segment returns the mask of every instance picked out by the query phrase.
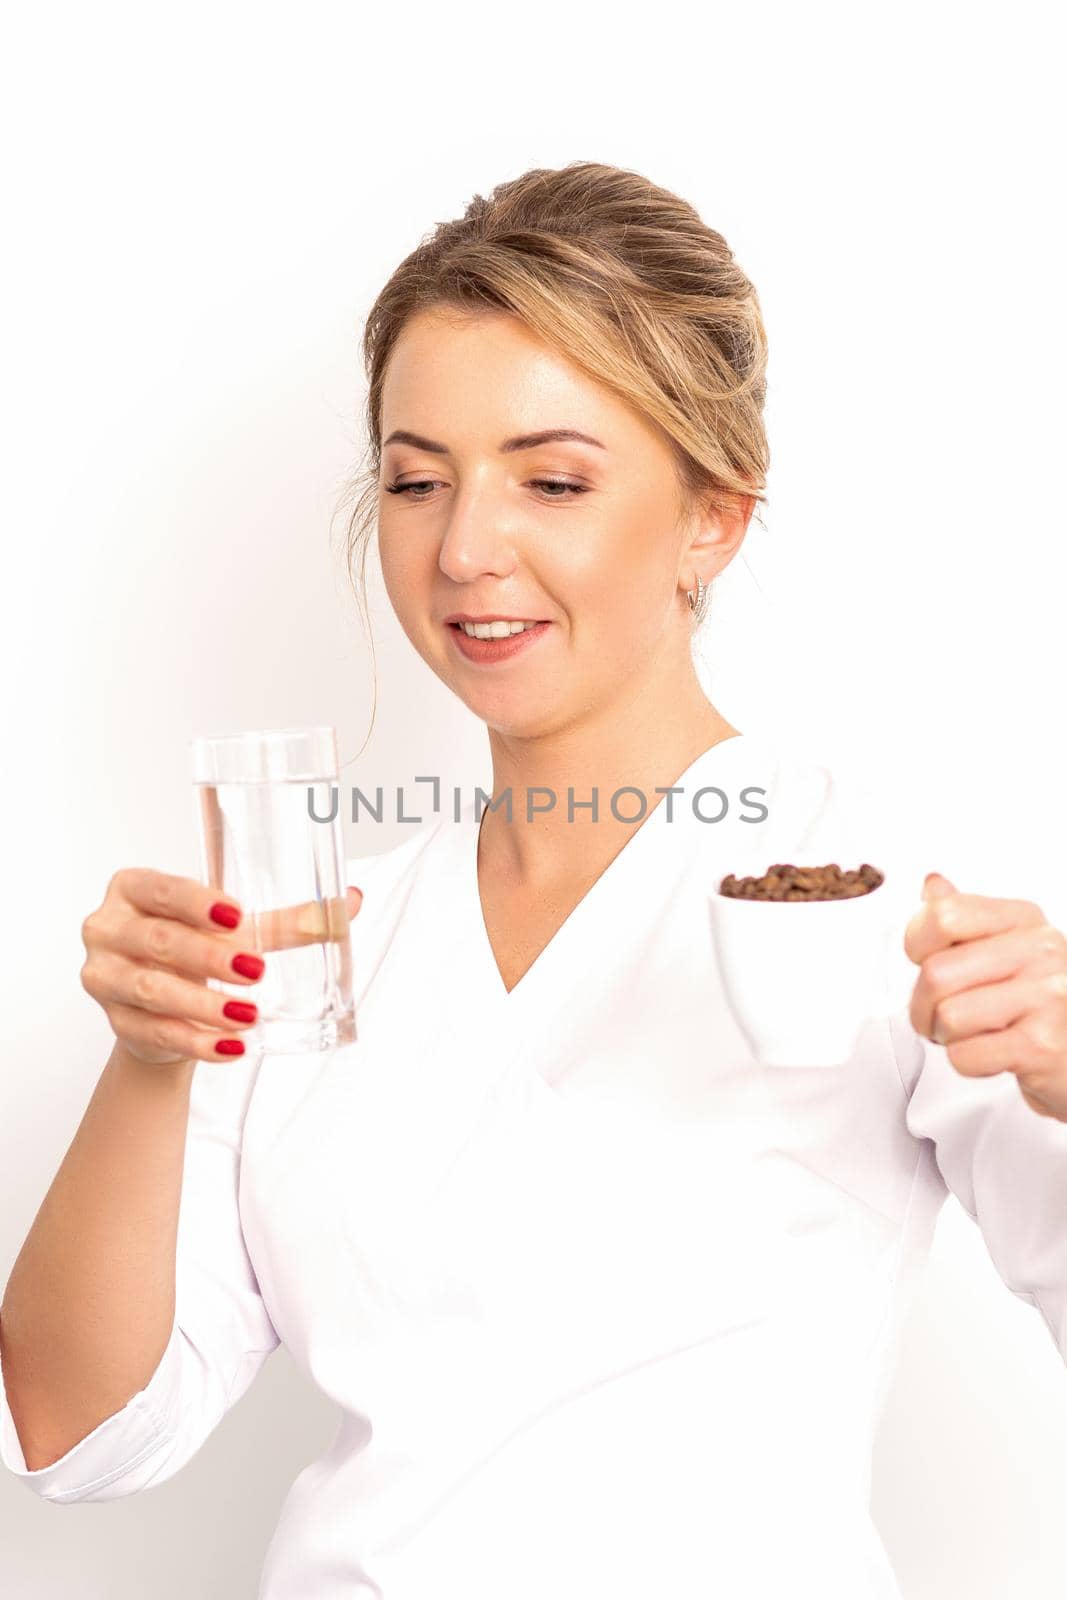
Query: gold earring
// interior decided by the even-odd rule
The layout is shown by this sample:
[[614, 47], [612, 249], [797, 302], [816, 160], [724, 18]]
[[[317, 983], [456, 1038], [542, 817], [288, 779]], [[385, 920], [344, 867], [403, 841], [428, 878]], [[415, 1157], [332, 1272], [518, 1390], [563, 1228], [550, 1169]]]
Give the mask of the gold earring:
[[706, 618], [710, 604], [710, 588], [704, 585], [702, 578], [698, 575], [696, 592], [686, 590], [686, 597], [693, 615], [695, 625], [699, 626]]

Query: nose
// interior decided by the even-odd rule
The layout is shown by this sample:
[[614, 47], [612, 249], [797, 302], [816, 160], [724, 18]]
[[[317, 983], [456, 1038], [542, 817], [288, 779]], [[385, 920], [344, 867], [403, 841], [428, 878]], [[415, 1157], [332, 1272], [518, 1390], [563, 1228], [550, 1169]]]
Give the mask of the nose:
[[438, 563], [441, 571], [454, 582], [469, 584], [485, 573], [502, 578], [511, 574], [518, 565], [514, 542], [499, 520], [483, 512], [477, 515], [468, 514], [452, 518], [442, 538]]

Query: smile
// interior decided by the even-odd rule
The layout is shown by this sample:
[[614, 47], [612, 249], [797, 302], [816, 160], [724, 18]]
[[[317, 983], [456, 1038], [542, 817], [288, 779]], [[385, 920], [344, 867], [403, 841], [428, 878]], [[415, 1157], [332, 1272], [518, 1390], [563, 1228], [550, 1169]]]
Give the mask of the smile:
[[488, 664], [506, 660], [527, 650], [548, 631], [552, 624], [548, 622], [509, 623], [502, 622], [487, 624], [470, 624], [454, 623], [446, 625], [458, 651], [469, 661]]

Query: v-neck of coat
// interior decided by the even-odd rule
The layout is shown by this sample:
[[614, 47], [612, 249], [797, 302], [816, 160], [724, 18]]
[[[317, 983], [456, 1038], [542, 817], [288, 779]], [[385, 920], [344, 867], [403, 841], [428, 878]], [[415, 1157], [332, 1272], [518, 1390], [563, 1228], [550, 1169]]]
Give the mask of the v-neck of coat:
[[691, 791], [706, 780], [709, 784], [749, 737], [740, 733], [718, 741], [699, 754], [670, 784], [686, 793], [674, 796], [670, 822], [663, 795], [583, 895], [510, 992], [499, 970], [485, 923], [478, 876], [478, 850], [481, 821], [473, 801], [464, 806], [461, 828], [458, 911], [469, 933], [473, 979], [482, 1003], [502, 1010], [510, 1025], [543, 995], [556, 1009], [565, 988], [569, 993], [580, 981], [595, 957], [604, 955], [604, 938], [613, 930], [624, 929], [641, 916], [641, 888], [647, 879], [649, 891], [662, 856], [656, 845], [669, 827], [680, 848], [693, 829], [706, 826], [693, 816]]

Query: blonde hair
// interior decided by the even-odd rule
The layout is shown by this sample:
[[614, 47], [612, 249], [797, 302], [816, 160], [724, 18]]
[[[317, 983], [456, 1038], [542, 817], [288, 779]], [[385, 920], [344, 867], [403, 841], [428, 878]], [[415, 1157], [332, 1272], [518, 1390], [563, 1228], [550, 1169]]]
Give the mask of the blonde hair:
[[370, 307], [361, 347], [369, 388], [366, 404], [367, 456], [338, 509], [353, 505], [347, 525], [346, 562], [351, 582], [356, 554], [360, 554], [359, 589], [365, 610], [366, 556], [376, 517], [381, 459], [381, 401], [388, 360], [408, 318], [430, 307], [510, 313], [578, 368], [661, 428], [672, 451], [683, 505], [722, 508], [739, 497], [764, 502], [769, 452], [762, 415], [766, 390], [767, 341], [757, 294], [721, 234], [706, 226], [690, 204], [635, 172], [600, 163], [576, 161], [558, 169], [533, 169], [494, 188], [487, 198], [475, 194], [458, 220], [441, 223], [397, 267]]

